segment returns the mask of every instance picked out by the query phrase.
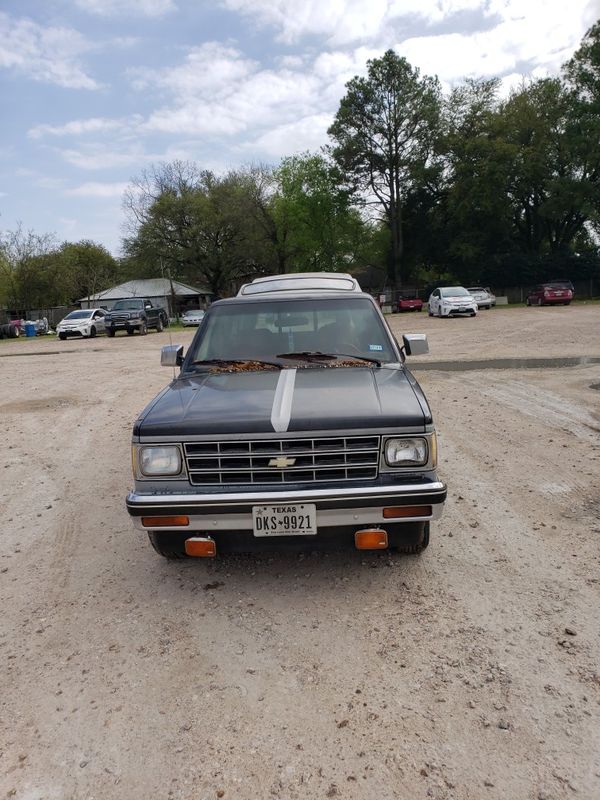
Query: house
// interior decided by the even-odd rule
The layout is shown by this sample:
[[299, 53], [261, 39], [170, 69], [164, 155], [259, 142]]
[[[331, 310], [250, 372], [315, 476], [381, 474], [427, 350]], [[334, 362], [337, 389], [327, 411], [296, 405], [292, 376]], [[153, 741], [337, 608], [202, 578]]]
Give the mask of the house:
[[101, 307], [110, 310], [117, 300], [139, 297], [147, 298], [156, 306], [166, 308], [171, 318], [181, 314], [189, 308], [207, 308], [212, 298], [212, 293], [207, 288], [195, 288], [167, 278], [134, 280], [115, 286], [90, 296], [81, 298], [78, 302], [82, 308]]

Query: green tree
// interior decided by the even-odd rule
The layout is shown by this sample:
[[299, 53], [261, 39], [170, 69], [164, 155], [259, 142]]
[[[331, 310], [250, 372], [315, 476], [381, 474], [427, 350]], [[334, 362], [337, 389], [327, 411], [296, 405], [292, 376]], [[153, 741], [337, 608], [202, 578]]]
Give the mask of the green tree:
[[273, 216], [278, 227], [286, 233], [289, 258], [293, 269], [301, 271], [338, 271], [346, 269], [352, 261], [364, 224], [358, 212], [350, 205], [350, 193], [342, 187], [338, 170], [321, 155], [314, 153], [285, 158], [275, 172], [277, 191], [272, 200]]
[[68, 291], [68, 297], [71, 301], [86, 297], [88, 298], [102, 290], [110, 287], [119, 278], [119, 265], [106, 248], [89, 240], [84, 240], [74, 243], [64, 242], [53, 259], [53, 271], [57, 284], [63, 286], [63, 297]]
[[439, 133], [441, 93], [437, 78], [424, 77], [404, 59], [389, 49], [382, 58], [368, 61], [366, 78], [355, 77], [346, 86], [347, 90], [329, 132], [334, 143], [331, 153], [352, 187], [360, 193], [366, 203], [375, 202], [382, 210], [384, 220], [390, 231], [389, 279], [393, 286], [406, 280], [406, 270], [404, 262], [403, 209], [408, 192], [421, 182], [434, 154], [434, 144]]
[[53, 234], [38, 234], [31, 230], [25, 230], [20, 223], [16, 230], [3, 232], [0, 236], [0, 295], [5, 305], [16, 312], [24, 312], [37, 307], [48, 308], [47, 299], [51, 283], [50, 276], [52, 261], [52, 255], [56, 248], [55, 240]]
[[254, 270], [255, 260], [243, 245], [248, 239], [249, 216], [247, 186], [241, 183], [236, 172], [219, 177], [188, 162], [174, 162], [154, 168], [134, 181], [126, 194], [125, 203], [129, 218], [131, 235], [124, 242], [128, 270], [144, 276], [166, 274], [172, 277], [206, 285], [216, 296], [225, 293], [240, 279]]
[[512, 206], [514, 229], [523, 252], [537, 256], [569, 250], [598, 203], [600, 155], [597, 145], [587, 141], [582, 134], [582, 124], [586, 128], [580, 105], [559, 79], [543, 79], [528, 84], [512, 95], [500, 108], [499, 122], [500, 130], [511, 157], [510, 173], [506, 189]]

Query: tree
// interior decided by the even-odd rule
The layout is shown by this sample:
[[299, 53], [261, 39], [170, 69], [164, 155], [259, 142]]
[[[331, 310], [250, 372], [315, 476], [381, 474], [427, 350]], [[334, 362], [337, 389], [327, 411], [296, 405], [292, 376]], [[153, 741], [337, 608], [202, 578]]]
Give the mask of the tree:
[[285, 158], [275, 172], [277, 191], [272, 199], [273, 215], [278, 227], [286, 232], [289, 256], [293, 268], [300, 271], [335, 271], [347, 269], [365, 225], [359, 214], [350, 204], [350, 193], [342, 187], [338, 170], [321, 155], [307, 154]]
[[522, 251], [538, 256], [568, 251], [599, 203], [600, 154], [596, 143], [587, 141], [582, 131], [590, 131], [574, 94], [566, 89], [560, 79], [542, 79], [525, 86], [511, 96], [501, 107], [499, 119], [500, 130], [511, 157], [511, 165], [507, 191], [512, 207], [515, 232]]
[[221, 178], [188, 162], [174, 162], [154, 168], [134, 181], [126, 194], [125, 204], [129, 217], [131, 235], [124, 241], [129, 271], [143, 271], [144, 276], [166, 273], [172, 277], [206, 284], [217, 297], [229, 290], [236, 280], [255, 271], [255, 260], [243, 245], [248, 239], [249, 216], [247, 186], [239, 181], [238, 174], [231, 172]]
[[342, 100], [329, 134], [335, 143], [331, 150], [333, 157], [352, 187], [363, 195], [365, 201], [379, 204], [390, 233], [389, 279], [393, 286], [406, 280], [406, 270], [403, 260], [403, 209], [407, 193], [423, 180], [423, 176], [432, 159], [435, 140], [439, 133], [440, 105], [440, 89], [437, 78], [424, 77], [404, 59], [389, 50], [382, 58], [368, 61], [366, 78], [355, 77], [346, 86], [347, 92]]
[[55, 272], [62, 275], [63, 283], [68, 282], [70, 300], [75, 300], [85, 297], [89, 298], [103, 289], [107, 288], [117, 279], [119, 272], [119, 265], [105, 247], [88, 240], [83, 240], [76, 243], [63, 242], [55, 258], [56, 265]]
[[0, 237], [0, 299], [7, 306], [15, 311], [25, 311], [38, 307], [48, 307], [47, 299], [51, 282], [49, 278], [53, 252], [56, 246], [53, 234], [38, 234], [31, 230], [25, 230], [20, 223], [15, 231], [4, 231]]

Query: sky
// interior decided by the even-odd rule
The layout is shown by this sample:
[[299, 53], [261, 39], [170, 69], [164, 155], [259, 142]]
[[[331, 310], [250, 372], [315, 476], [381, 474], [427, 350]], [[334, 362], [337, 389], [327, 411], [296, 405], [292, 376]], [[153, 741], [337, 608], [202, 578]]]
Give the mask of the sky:
[[366, 72], [366, 63], [391, 48], [425, 74], [438, 76], [446, 90], [470, 77], [500, 77], [504, 94], [527, 77], [554, 75], [578, 47], [587, 29], [600, 17], [600, 0], [418, 0], [0, 0], [0, 232], [14, 230], [19, 223], [27, 230], [55, 234], [58, 241], [93, 240], [119, 255], [125, 220], [121, 196], [132, 179], [151, 166], [177, 159], [190, 160], [218, 173], [250, 163], [278, 163], [282, 157], [318, 149], [327, 142], [327, 133], [349, 80]]

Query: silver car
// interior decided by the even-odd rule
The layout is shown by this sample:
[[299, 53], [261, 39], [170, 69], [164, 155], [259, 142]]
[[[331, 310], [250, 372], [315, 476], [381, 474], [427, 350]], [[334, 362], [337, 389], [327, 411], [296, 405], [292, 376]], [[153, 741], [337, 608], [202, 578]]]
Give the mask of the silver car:
[[455, 286], [453, 287], [440, 287], [435, 289], [430, 296], [428, 303], [428, 310], [429, 316], [448, 317], [460, 314], [468, 314], [471, 316], [476, 316], [478, 309], [478, 303], [464, 287]]
[[189, 309], [182, 315], [181, 320], [183, 326], [199, 326], [204, 318], [205, 311], [200, 309]]
[[479, 309], [483, 308], [489, 310], [491, 307], [496, 305], [496, 298], [489, 288], [479, 287], [470, 287], [466, 290], [473, 296], [477, 303]]
[[70, 312], [57, 326], [56, 331], [59, 339], [64, 340], [71, 336], [80, 336], [85, 338], [94, 337], [99, 333], [105, 333], [105, 324], [104, 319], [106, 311], [100, 308], [92, 308], [90, 309], [81, 309]]

